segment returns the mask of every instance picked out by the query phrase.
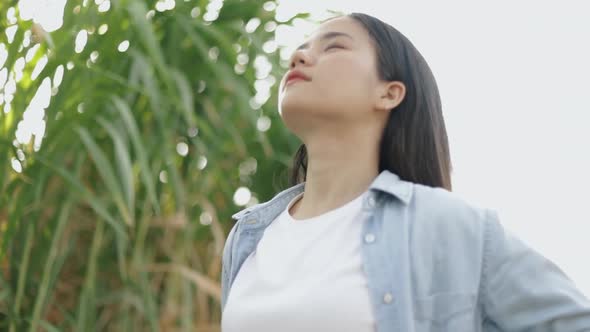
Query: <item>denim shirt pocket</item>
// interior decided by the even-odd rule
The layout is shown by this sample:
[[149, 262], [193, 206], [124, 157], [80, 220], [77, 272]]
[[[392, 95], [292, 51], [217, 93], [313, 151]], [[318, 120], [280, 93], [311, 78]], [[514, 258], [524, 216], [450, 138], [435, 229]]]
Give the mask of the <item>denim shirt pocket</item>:
[[438, 292], [430, 295], [417, 298], [414, 301], [414, 306], [416, 318], [420, 320], [429, 320], [438, 323], [442, 323], [458, 315], [472, 312], [474, 307], [476, 306], [476, 298], [477, 294], [474, 292]]

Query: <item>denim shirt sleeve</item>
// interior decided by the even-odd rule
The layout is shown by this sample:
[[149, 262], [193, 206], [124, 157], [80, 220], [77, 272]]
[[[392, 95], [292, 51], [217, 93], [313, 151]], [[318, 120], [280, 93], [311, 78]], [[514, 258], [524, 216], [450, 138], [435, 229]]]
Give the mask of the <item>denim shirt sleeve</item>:
[[486, 228], [481, 286], [481, 292], [483, 308], [486, 317], [503, 330], [510, 331], [532, 331], [536, 332], [555, 331], [590, 331], [590, 300], [584, 296], [569, 277], [554, 263], [530, 247], [499, 223], [497, 211], [487, 209], [485, 224]]
[[231, 251], [233, 236], [239, 224], [234, 224], [227, 237], [224, 247], [222, 257], [222, 262], [221, 285], [221, 309], [223, 312], [227, 298], [229, 283], [229, 278], [231, 262]]

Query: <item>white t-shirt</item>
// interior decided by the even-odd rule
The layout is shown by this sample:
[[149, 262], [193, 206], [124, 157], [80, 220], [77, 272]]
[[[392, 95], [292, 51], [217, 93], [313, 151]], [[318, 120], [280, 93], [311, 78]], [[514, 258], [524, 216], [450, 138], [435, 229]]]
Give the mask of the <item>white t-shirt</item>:
[[293, 198], [286, 208], [265, 230], [256, 248], [243, 263], [231, 287], [222, 317], [222, 332], [299, 332], [303, 331], [374, 332], [376, 327], [369, 296], [366, 277], [362, 268], [361, 251], [361, 229], [365, 216], [361, 210], [366, 191], [351, 201], [321, 215], [306, 219], [294, 219], [289, 212], [290, 208], [304, 193]]

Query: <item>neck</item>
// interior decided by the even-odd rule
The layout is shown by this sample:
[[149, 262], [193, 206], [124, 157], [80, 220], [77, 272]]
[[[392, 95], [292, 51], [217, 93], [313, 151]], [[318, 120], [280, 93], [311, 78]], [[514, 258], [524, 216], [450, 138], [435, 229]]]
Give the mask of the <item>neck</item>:
[[348, 145], [341, 142], [337, 144], [306, 144], [308, 163], [305, 188], [302, 198], [292, 206], [291, 215], [297, 219], [305, 219], [319, 215], [343, 205], [351, 201], [367, 190], [379, 173], [378, 168], [378, 148], [375, 144], [370, 148], [362, 148], [362, 144], [357, 143]]

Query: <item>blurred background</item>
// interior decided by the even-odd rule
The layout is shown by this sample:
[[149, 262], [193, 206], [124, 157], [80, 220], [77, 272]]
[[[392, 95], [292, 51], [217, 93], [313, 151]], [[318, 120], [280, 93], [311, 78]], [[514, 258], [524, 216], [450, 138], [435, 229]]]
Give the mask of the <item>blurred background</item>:
[[287, 186], [287, 169], [300, 141], [283, 127], [276, 105], [276, 90], [292, 50], [310, 34], [319, 21], [335, 14], [359, 11], [379, 17], [404, 33], [425, 56], [439, 84], [451, 147], [454, 191], [474, 204], [496, 209], [506, 227], [560, 266], [586, 295], [590, 295], [589, 234], [590, 143], [589, 58], [590, 23], [584, 3], [501, 2], [474, 5], [468, 2], [299, 1], [207, 0], [7, 0], [0, 2], [0, 288], [0, 331], [219, 331], [221, 253], [233, 212], [268, 199]]

